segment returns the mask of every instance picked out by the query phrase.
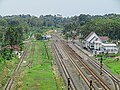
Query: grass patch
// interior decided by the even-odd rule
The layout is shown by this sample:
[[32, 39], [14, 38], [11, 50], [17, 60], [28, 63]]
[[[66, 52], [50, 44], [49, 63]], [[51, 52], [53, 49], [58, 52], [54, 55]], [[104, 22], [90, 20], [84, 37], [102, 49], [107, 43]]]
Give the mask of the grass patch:
[[115, 60], [117, 59], [111, 58], [105, 58], [103, 62], [110, 70], [111, 68], [111, 71], [115, 74], [116, 74], [120, 75], [120, 61]]
[[[19, 79], [15, 82], [15, 86], [13, 90], [17, 90], [15, 89], [20, 90], [58, 90], [56, 85], [55, 76], [53, 73], [51, 65], [52, 60], [52, 56], [50, 52], [50, 49], [47, 48], [48, 44], [47, 42], [39, 41], [34, 41], [31, 46], [29, 46], [27, 57], [26, 59], [27, 63], [22, 67], [20, 72], [19, 73]], [[30, 66], [30, 67], [28, 66], [29, 64]], [[45, 47], [46, 44], [46, 49]], [[49, 54], [49, 59], [48, 57]]]
[[[112, 72], [113, 73], [119, 75], [120, 75], [120, 59], [114, 58], [119, 56], [119, 54], [114, 55], [116, 54], [109, 54], [111, 55], [107, 54], [109, 55], [104, 55], [102, 56], [103, 60], [103, 62]], [[99, 56], [96, 57], [100, 60], [101, 57]]]

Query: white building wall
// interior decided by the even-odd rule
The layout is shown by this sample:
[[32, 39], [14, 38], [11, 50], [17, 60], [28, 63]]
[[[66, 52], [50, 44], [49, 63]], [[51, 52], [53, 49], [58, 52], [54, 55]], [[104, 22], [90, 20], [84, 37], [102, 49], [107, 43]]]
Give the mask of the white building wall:
[[116, 45], [117, 44], [103, 44], [102, 47], [104, 51], [104, 53], [116, 53], [114, 54], [118, 53], [118, 49]]
[[103, 51], [106, 53], [118, 53], [118, 49], [115, 47], [104, 47], [105, 50]]

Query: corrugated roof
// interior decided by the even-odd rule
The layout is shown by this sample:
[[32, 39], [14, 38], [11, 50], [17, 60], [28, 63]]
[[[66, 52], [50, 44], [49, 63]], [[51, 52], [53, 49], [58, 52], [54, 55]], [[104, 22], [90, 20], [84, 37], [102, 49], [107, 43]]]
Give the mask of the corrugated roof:
[[96, 32], [92, 32], [84, 39], [86, 40], [94, 33]]
[[108, 41], [109, 38], [106, 36], [102, 36], [98, 38], [102, 39], [100, 40], [103, 41]]

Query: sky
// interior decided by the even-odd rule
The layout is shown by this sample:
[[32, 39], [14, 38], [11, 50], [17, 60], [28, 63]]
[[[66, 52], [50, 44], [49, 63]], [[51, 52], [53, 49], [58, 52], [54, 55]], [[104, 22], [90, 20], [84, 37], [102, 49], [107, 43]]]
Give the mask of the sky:
[[0, 0], [0, 15], [4, 16], [7, 15], [11, 15], [28, 14], [37, 16], [44, 15], [52, 14], [53, 15], [60, 14], [66, 17], [69, 16], [73, 16], [83, 14], [98, 15], [102, 15], [111, 13], [115, 13], [120, 14], [120, 0]]

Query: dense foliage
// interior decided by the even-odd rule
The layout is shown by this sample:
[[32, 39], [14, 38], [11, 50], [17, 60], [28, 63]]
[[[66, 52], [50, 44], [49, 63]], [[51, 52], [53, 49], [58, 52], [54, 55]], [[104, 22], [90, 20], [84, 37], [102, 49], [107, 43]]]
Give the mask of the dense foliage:
[[[13, 47], [11, 46], [15, 45], [21, 48], [22, 50], [23, 42], [24, 40], [32, 36], [34, 32], [35, 33], [39, 33], [37, 34], [36, 35], [38, 39], [40, 34], [41, 35], [42, 32], [44, 32], [49, 29], [60, 28], [64, 27], [63, 26], [63, 23], [65, 19], [59, 16], [59, 18], [56, 14], [55, 16], [50, 15], [42, 16], [42, 15], [39, 17], [28, 15], [13, 15], [11, 16], [6, 16], [2, 17], [1, 15], [0, 20], [0, 47], [2, 47], [2, 49], [3, 49], [8, 46], [9, 46]], [[9, 52], [4, 52], [4, 50], [1, 50], [0, 53], [1, 53], [0, 55], [2, 55], [3, 52], [7, 54]]]
[[[83, 36], [83, 38], [87, 36], [89, 33], [93, 31], [97, 33], [98, 35], [103, 36], [107, 36], [111, 39], [117, 40], [120, 39], [120, 15], [116, 14], [111, 14], [100, 16], [102, 15], [95, 15], [95, 16], [80, 14], [82, 15], [78, 16], [71, 17], [69, 21], [70, 21], [70, 22], [64, 25], [64, 28], [63, 33], [67, 36], [74, 36], [75, 33], [75, 35], [79, 35], [79, 34]], [[74, 35], [73, 33], [74, 31]]]
[[50, 29], [51, 27], [51, 29], [56, 28], [61, 28], [63, 25], [64, 20], [65, 22], [65, 18], [59, 17], [56, 15], [55, 16], [49, 15], [37, 17], [28, 15], [15, 15], [11, 16], [8, 16], [0, 17], [0, 40], [2, 43], [2, 45], [8, 45], [12, 44], [14, 45], [19, 44], [24, 40], [29, 37], [27, 36], [34, 32], [44, 32], [42, 31], [48, 28]]

